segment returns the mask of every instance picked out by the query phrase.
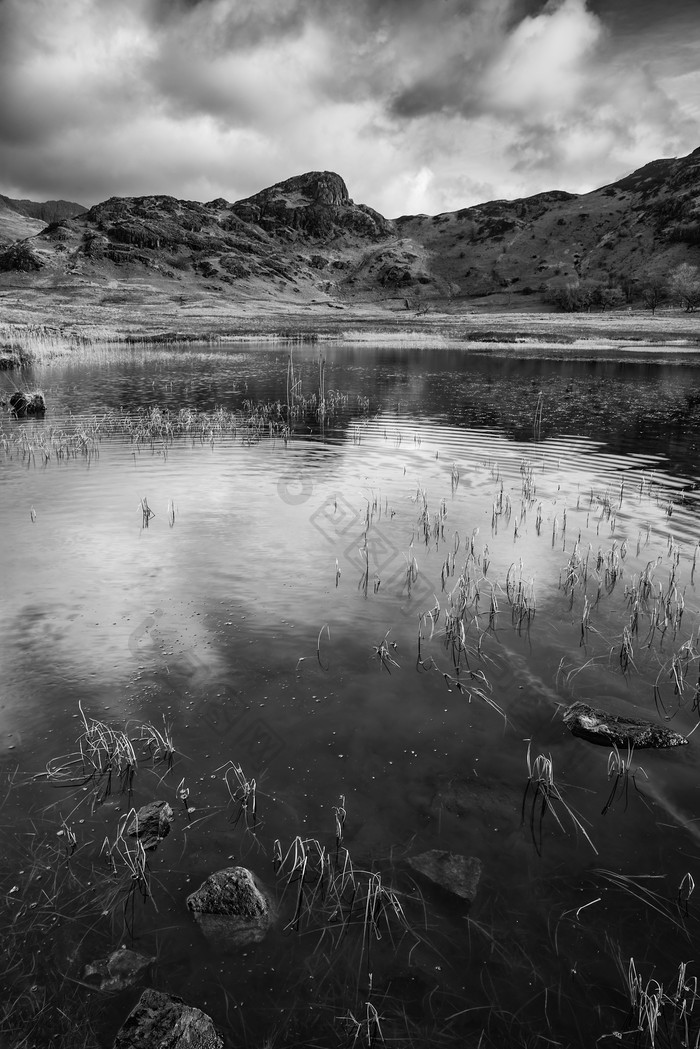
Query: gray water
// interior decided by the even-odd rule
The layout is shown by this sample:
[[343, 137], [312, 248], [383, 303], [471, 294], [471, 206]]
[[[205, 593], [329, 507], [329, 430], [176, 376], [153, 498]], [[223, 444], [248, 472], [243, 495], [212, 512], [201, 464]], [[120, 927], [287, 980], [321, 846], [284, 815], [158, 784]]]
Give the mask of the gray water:
[[[560, 712], [576, 698], [618, 713], [662, 719], [686, 735], [697, 725], [698, 598], [693, 567], [698, 530], [700, 360], [686, 353], [611, 356], [601, 349], [565, 359], [539, 352], [324, 347], [326, 388], [345, 395], [333, 416], [299, 418], [290, 437], [229, 433], [134, 442], [119, 421], [151, 407], [205, 411], [286, 398], [289, 346], [105, 351], [98, 359], [47, 362], [25, 380], [44, 389], [49, 407], [45, 420], [3, 420], [0, 469], [3, 557], [0, 743], [5, 780], [3, 892], [29, 898], [27, 848], [76, 834], [76, 849], [59, 864], [74, 873], [74, 896], [103, 884], [105, 905], [74, 920], [60, 915], [54, 962], [68, 978], [81, 979], [85, 963], [125, 942], [157, 958], [150, 983], [210, 1012], [232, 1045], [347, 1045], [369, 1001], [377, 1008], [387, 1045], [592, 1045], [612, 1032], [635, 1028], [626, 982], [628, 963], [672, 992], [682, 961], [693, 970], [694, 900], [678, 906], [679, 885], [698, 870], [696, 740], [679, 750], [633, 753], [627, 791], [602, 815], [611, 787], [607, 751], [570, 736]], [[375, 942], [370, 960], [351, 936], [333, 948], [321, 921], [293, 930], [294, 892], [274, 870], [275, 839], [285, 852], [297, 834], [336, 848], [334, 805], [347, 809], [343, 842], [356, 868], [376, 872], [401, 895], [411, 933]], [[280, 900], [281, 921], [261, 945], [224, 955], [211, 951], [185, 907], [185, 896], [211, 872], [234, 863], [249, 866]], [[115, 790], [97, 806], [90, 785], [56, 773], [75, 754], [85, 715], [135, 734], [142, 723], [171, 727], [177, 754], [172, 772], [141, 757], [132, 797]], [[126, 811], [154, 799], [168, 800], [176, 811], [172, 833], [150, 857], [152, 899], [121, 895], [123, 871], [111, 879], [101, 847]], [[406, 859], [430, 848], [480, 858], [484, 871], [472, 906], [412, 877]], [[562, 805], [541, 820], [526, 789], [528, 740], [532, 758], [551, 755], [556, 783], [580, 827]], [[471, 676], [444, 639], [445, 617], [466, 562], [473, 583], [466, 641]], [[106, 1046], [138, 996], [138, 988], [109, 997], [82, 989]], [[223, 774], [232, 761], [257, 783], [257, 823], [249, 827], [230, 800]], [[620, 651], [632, 610], [630, 592], [647, 566], [654, 588], [642, 608], [626, 671]], [[308, 394], [318, 382], [318, 347], [293, 347], [294, 365]], [[62, 436], [84, 429], [94, 435], [81, 452], [56, 459]], [[531, 604], [527, 619], [513, 609], [513, 580], [520, 580]], [[677, 618], [659, 621], [660, 590]], [[142, 498], [155, 515], [144, 526]], [[644, 1031], [627, 1044], [651, 1045]], [[367, 1026], [354, 1044], [372, 1044]]]

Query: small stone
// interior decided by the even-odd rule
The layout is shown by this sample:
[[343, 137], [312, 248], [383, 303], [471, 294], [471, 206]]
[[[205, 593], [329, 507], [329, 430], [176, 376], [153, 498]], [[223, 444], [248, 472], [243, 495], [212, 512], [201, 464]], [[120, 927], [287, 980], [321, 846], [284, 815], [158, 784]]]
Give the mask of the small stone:
[[100, 977], [99, 990], [104, 991], [121, 991], [131, 986], [138, 981], [155, 959], [141, 954], [122, 946], [105, 959], [86, 965], [84, 972], [85, 977], [96, 976]]
[[145, 850], [153, 849], [168, 835], [173, 818], [173, 810], [166, 801], [153, 801], [140, 808], [129, 825], [127, 832], [131, 837], [137, 837]]

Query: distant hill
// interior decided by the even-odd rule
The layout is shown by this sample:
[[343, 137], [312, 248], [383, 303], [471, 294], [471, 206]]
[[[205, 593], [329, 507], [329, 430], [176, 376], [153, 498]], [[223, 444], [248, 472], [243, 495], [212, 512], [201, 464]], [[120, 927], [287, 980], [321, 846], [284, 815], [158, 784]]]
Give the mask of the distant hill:
[[[566, 284], [587, 282], [621, 289], [629, 295], [647, 279], [664, 277], [682, 261], [700, 265], [700, 148], [684, 158], [655, 161], [614, 183], [584, 195], [553, 191], [511, 201], [499, 200], [434, 216], [404, 216], [392, 221], [351, 199], [342, 177], [332, 172], [309, 172], [276, 184], [234, 204], [220, 198], [205, 204], [164, 196], [112, 198], [88, 210], [61, 202], [49, 202], [36, 208], [79, 208], [78, 214], [57, 216], [0, 254], [0, 283], [88, 280], [96, 284], [131, 278], [181, 288], [203, 286], [240, 299], [277, 296], [342, 301], [382, 301], [413, 305], [444, 299], [518, 296], [523, 305], [549, 298]], [[18, 217], [17, 203], [0, 198], [0, 231], [9, 209]], [[25, 212], [25, 221], [37, 221]]]
[[43, 202], [15, 199], [0, 194], [0, 244], [9, 244], [16, 240], [32, 236], [41, 231], [48, 223], [66, 218], [71, 218], [86, 212], [86, 208], [77, 203], [60, 200], [52, 200]]

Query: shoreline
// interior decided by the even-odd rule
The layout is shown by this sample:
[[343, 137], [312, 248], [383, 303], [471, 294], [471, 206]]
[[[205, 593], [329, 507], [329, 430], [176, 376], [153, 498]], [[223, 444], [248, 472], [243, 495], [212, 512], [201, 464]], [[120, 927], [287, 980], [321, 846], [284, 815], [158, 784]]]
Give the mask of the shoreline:
[[429, 312], [420, 314], [371, 304], [331, 304], [324, 302], [228, 302], [199, 300], [179, 305], [169, 301], [100, 310], [95, 302], [10, 302], [7, 294], [0, 296], [0, 368], [19, 368], [34, 362], [112, 347], [250, 344], [254, 342], [277, 342], [388, 346], [459, 349], [481, 352], [497, 349], [571, 351], [658, 352], [700, 354], [700, 314], [687, 313], [679, 308], [658, 310], [654, 317], [648, 311], [627, 309], [594, 314], [551, 313], [448, 303], [435, 304]]

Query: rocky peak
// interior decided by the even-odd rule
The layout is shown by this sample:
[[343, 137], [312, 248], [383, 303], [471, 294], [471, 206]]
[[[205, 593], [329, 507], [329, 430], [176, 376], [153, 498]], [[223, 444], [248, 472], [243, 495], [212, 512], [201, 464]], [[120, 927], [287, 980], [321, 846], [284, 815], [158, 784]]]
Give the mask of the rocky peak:
[[270, 233], [296, 237], [302, 235], [318, 240], [328, 240], [340, 235], [354, 235], [376, 239], [388, 236], [392, 231], [392, 225], [378, 213], [367, 207], [353, 204], [344, 181], [337, 173], [327, 171], [319, 172], [314, 171], [293, 177], [263, 190], [232, 205], [232, 212], [242, 220], [258, 225]]
[[326, 171], [322, 172], [309, 172], [293, 177], [269, 187], [250, 197], [236, 203], [235, 208], [244, 205], [258, 205], [285, 197], [289, 203], [305, 204], [309, 205], [318, 204], [333, 206], [344, 206], [352, 203], [344, 180], [334, 172]]

